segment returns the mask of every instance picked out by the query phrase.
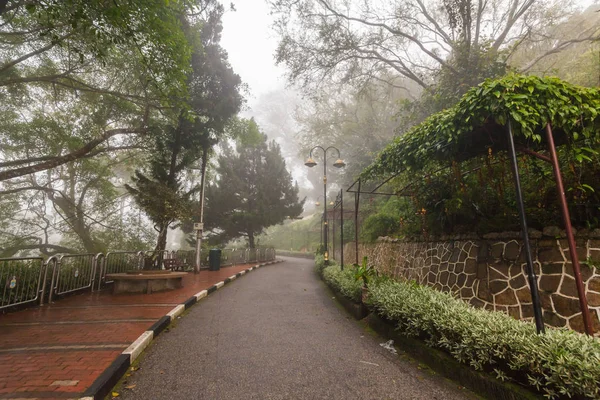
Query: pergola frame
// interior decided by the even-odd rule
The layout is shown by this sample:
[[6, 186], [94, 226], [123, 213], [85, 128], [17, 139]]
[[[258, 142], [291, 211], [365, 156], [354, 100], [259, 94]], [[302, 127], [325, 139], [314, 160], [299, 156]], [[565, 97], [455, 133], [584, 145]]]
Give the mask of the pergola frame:
[[[516, 145], [510, 120], [504, 127], [505, 141], [491, 139], [486, 148], [501, 150], [507, 150], [511, 164], [519, 213], [522, 236], [526, 259], [528, 281], [531, 292], [535, 322], [538, 333], [542, 333], [545, 331], [536, 274], [533, 265], [532, 251], [527, 228], [527, 219], [525, 211], [517, 159], [516, 155], [517, 151], [535, 157], [552, 165], [558, 196], [559, 203], [569, 247], [569, 255], [571, 259], [578, 296], [586, 333], [590, 335], [594, 334], [583, 281], [581, 275], [581, 270], [566, 197], [556, 150], [555, 137], [550, 121], [545, 126], [545, 139], [549, 156], [542, 154], [526, 145]], [[361, 194], [393, 196], [403, 196], [405, 191], [412, 183], [394, 193], [380, 192], [380, 188], [405, 171], [403, 170], [385, 178], [371, 190], [362, 190], [362, 178], [356, 179], [346, 191], [355, 194], [355, 231], [356, 261], [358, 264], [358, 206]], [[447, 166], [434, 171], [440, 172], [451, 167]], [[480, 168], [463, 173], [463, 175], [473, 172]]]

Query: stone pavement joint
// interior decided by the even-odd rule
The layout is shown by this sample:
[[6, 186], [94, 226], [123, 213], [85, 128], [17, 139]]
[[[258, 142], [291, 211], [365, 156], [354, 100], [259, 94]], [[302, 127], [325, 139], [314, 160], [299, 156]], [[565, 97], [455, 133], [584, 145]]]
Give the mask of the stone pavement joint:
[[62, 325], [85, 324], [104, 324], [113, 323], [136, 322], [151, 322], [155, 320], [151, 318], [139, 318], [137, 319], [129, 319], [107, 320], [94, 320], [90, 321], [82, 320], [69, 321], [43, 322], [33, 322], [13, 323], [9, 323], [0, 325], [1, 326], [27, 326], [50, 325]]
[[17, 353], [28, 352], [51, 351], [58, 351], [81, 350], [92, 350], [115, 349], [121, 349], [128, 344], [121, 343], [116, 344], [108, 344], [86, 345], [75, 345], [41, 346], [33, 346], [16, 348], [4, 349], [0, 349], [0, 353]]
[[[171, 291], [134, 295], [112, 295], [107, 290], [70, 296], [50, 305], [31, 308], [8, 314], [0, 315], [0, 399], [33, 398], [54, 399], [77, 398], [100, 399], [103, 392], [110, 390], [144, 348], [184, 310], [209, 294], [209, 288], [219, 289], [215, 284], [236, 273], [249, 270], [249, 264], [223, 268], [219, 271], [203, 271], [199, 274], [185, 275], [183, 288]], [[76, 383], [72, 385], [51, 385], [59, 381]]]

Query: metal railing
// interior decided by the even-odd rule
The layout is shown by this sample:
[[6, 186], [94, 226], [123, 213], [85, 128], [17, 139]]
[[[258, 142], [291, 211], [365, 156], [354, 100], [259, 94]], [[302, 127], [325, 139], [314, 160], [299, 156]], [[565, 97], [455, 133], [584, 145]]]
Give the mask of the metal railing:
[[52, 302], [53, 297], [67, 294], [89, 288], [93, 290], [97, 262], [101, 255], [87, 254], [69, 254], [59, 256], [57, 260], [53, 263], [49, 296], [49, 303]]
[[163, 260], [170, 258], [172, 253], [168, 250], [158, 251], [152, 250], [148, 250], [143, 252], [143, 261], [142, 266], [143, 268], [158, 269], [164, 269]]
[[[94, 254], [68, 254], [52, 256], [46, 260], [42, 257], [30, 257], [0, 258], [0, 299], [0, 310], [32, 303], [44, 304], [46, 299], [51, 302], [66, 294], [87, 290], [93, 291], [100, 290], [102, 286], [111, 283], [107, 278], [108, 274], [120, 273], [143, 268], [145, 259], [152, 260], [151, 268], [164, 269], [163, 259], [177, 259], [192, 268], [195, 263], [195, 250], [179, 250], [177, 251], [162, 251], [158, 254], [154, 251], [117, 251]], [[271, 261], [275, 259], [275, 248], [260, 248], [258, 249], [223, 249], [220, 264], [224, 266]], [[201, 255], [203, 269], [208, 269], [209, 249], [203, 249]]]
[[0, 309], [6, 308], [38, 301], [40, 297], [40, 288], [43, 274], [45, 270], [45, 266], [44, 259], [40, 257], [22, 258], [0, 258], [0, 282], [3, 286], [1, 291], [2, 295], [0, 299]]
[[245, 249], [224, 249], [222, 253], [221, 265], [225, 266], [243, 264], [245, 263]]
[[170, 257], [170, 258], [175, 259], [192, 269], [195, 264], [196, 251], [194, 250], [178, 250], [176, 251], [172, 251]]
[[108, 252], [104, 258], [100, 270], [97, 289], [99, 289], [101, 285], [113, 282], [111, 280], [107, 281], [106, 274], [123, 273], [130, 270], [141, 269], [143, 266], [143, 251], [115, 251], [113, 252]]

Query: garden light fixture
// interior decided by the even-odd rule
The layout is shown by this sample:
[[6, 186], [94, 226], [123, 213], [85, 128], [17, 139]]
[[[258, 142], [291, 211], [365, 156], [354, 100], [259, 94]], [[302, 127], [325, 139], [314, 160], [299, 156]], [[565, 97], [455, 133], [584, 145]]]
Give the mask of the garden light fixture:
[[[333, 164], [334, 167], [339, 168], [345, 167], [345, 162], [341, 159], [340, 150], [332, 146], [325, 148], [319, 146], [315, 146], [310, 151], [309, 156], [305, 163], [307, 167], [311, 168], [317, 165], [316, 161], [312, 157], [312, 153], [317, 149], [323, 150], [323, 183], [324, 187], [323, 202], [324, 207], [323, 216], [323, 234], [324, 254], [325, 264], [328, 265], [328, 232], [327, 209], [327, 177], [326, 173], [327, 169], [327, 153], [329, 150], [333, 150], [337, 152], [337, 160]], [[315, 206], [319, 206], [319, 202], [317, 201]], [[330, 205], [334, 205], [332, 201]]]
[[346, 164], [345, 163], [342, 159], [339, 159], [334, 162], [333, 166], [337, 168], [341, 168], [345, 167]]
[[305, 165], [310, 168], [311, 168], [317, 165], [317, 164], [313, 158], [311, 157], [310, 157], [306, 160]]

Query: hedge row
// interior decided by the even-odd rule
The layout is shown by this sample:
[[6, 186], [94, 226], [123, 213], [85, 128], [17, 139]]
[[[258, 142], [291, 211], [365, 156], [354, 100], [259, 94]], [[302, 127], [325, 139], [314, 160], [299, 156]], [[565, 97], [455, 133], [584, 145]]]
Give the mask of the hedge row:
[[347, 298], [351, 299], [355, 303], [361, 303], [362, 292], [361, 288], [362, 282], [355, 279], [353, 268], [346, 268], [342, 271], [338, 265], [331, 265], [324, 268], [322, 275], [326, 283], [335, 289]]
[[421, 286], [414, 283], [388, 280], [378, 282], [369, 288], [369, 305], [377, 314], [394, 323], [399, 331], [408, 336], [417, 337], [425, 341], [429, 346], [441, 349], [452, 355], [455, 359], [476, 369], [493, 373], [498, 379], [514, 381], [534, 388], [549, 398], [570, 397], [600, 399], [600, 343], [597, 339], [565, 329], [548, 329], [544, 335], [536, 334], [535, 326], [528, 322], [518, 321], [503, 313], [477, 309], [460, 300], [426, 286]]
[[[488, 372], [503, 381], [513, 381], [529, 387], [552, 399], [559, 398], [600, 398], [600, 340], [566, 329], [549, 328], [543, 336], [536, 334], [535, 326], [531, 322], [518, 321], [503, 313], [477, 309], [447, 293], [440, 292], [427, 286], [421, 286], [413, 282], [405, 282], [388, 279], [377, 279], [369, 285], [368, 307], [380, 316], [396, 325], [397, 329], [406, 336], [419, 338], [430, 346], [447, 352], [455, 359], [476, 369]], [[348, 268], [343, 271], [336, 265], [325, 266], [322, 257], [316, 260], [317, 267], [326, 282], [353, 301], [361, 301], [361, 284], [354, 279], [352, 268]]]

